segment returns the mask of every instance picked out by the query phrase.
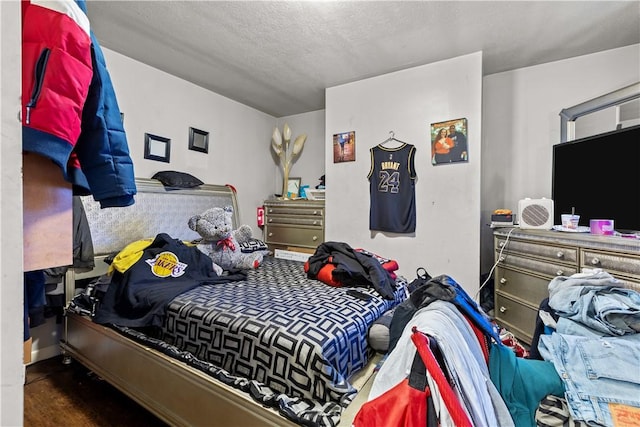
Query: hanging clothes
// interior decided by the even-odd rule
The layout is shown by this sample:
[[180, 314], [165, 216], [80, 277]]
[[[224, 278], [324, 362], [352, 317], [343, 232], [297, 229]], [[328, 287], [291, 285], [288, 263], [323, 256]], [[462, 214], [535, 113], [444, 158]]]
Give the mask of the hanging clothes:
[[43, 270], [36, 270], [23, 273], [24, 303], [24, 342], [30, 338], [30, 328], [36, 327], [45, 323], [44, 311], [46, 302], [45, 291], [45, 276]]
[[370, 148], [371, 166], [367, 177], [370, 182], [370, 213], [369, 226], [370, 230], [397, 233], [414, 233], [416, 226], [416, 211], [415, 188], [416, 173], [414, 162], [416, 150], [414, 145], [403, 143], [400, 147], [388, 148], [381, 145]]
[[91, 31], [84, 1], [61, 0], [44, 2], [35, 0], [22, 2], [22, 109], [23, 151], [36, 153], [50, 159], [60, 167], [66, 180], [73, 185], [75, 195], [92, 195], [104, 208], [132, 205], [136, 192], [135, 175], [115, 94], [100, 46]]

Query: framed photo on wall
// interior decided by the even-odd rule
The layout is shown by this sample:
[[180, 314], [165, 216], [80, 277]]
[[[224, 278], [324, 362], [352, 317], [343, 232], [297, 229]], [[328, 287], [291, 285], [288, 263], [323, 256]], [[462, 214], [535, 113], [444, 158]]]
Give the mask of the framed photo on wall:
[[355, 131], [348, 132], [340, 133], [333, 135], [333, 157], [334, 163], [353, 161], [355, 161]]
[[430, 130], [431, 144], [431, 161], [433, 165], [456, 163], [457, 162], [468, 162], [467, 118], [460, 118], [431, 124]]
[[155, 135], [149, 133], [145, 133], [145, 141], [144, 158], [147, 159], [169, 163], [170, 163], [170, 157], [171, 139]]
[[198, 152], [208, 153], [209, 136], [209, 132], [208, 132], [191, 127], [189, 129], [189, 150], [200, 151]]

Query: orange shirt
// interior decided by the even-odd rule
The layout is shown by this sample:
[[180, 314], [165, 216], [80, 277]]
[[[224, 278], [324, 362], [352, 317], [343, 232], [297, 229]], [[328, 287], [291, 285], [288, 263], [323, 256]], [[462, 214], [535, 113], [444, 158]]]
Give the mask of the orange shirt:
[[453, 140], [447, 137], [437, 140], [434, 144], [434, 152], [437, 154], [448, 154], [450, 150], [454, 145], [454, 144]]

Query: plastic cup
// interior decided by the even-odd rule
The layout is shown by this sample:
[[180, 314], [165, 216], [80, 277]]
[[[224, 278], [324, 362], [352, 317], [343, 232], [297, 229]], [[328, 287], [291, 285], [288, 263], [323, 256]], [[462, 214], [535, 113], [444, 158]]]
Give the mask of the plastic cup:
[[576, 229], [578, 226], [580, 216], [579, 215], [571, 214], [562, 214], [561, 217], [562, 226], [565, 228], [572, 229]]

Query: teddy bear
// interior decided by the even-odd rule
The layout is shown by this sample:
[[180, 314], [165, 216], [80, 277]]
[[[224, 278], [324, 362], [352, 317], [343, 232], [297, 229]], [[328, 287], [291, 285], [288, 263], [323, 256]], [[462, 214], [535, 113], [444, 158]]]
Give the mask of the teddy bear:
[[252, 238], [252, 228], [247, 225], [242, 225], [236, 229], [232, 229], [233, 217], [233, 210], [232, 206], [210, 208], [203, 213], [190, 218], [188, 222], [189, 228], [197, 232], [202, 238], [197, 242], [197, 247], [211, 258], [214, 264], [214, 271], [218, 265], [223, 271], [257, 269], [261, 264], [265, 255], [269, 253], [266, 246], [255, 248], [250, 251], [243, 252], [242, 248], [258, 240]]

